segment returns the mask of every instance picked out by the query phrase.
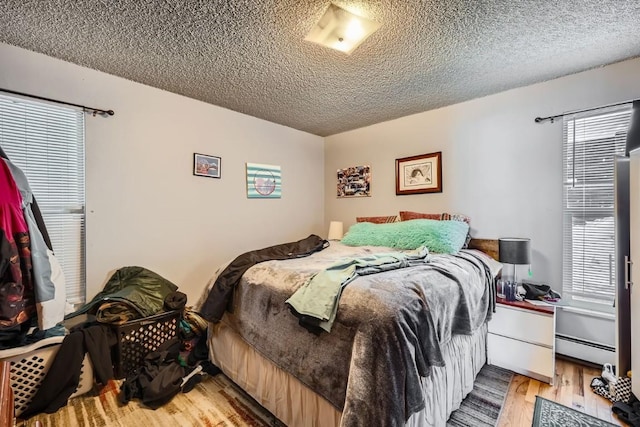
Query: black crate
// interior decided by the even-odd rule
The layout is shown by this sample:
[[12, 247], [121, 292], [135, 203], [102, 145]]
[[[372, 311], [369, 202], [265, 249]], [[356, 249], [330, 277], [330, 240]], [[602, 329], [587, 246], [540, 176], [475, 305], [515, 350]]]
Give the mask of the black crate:
[[118, 340], [116, 345], [113, 349], [112, 358], [114, 366], [114, 373], [117, 380], [128, 377], [135, 373], [142, 365], [144, 359], [147, 354], [154, 351], [166, 341], [177, 336], [178, 324], [181, 312], [176, 310], [162, 313], [145, 318], [135, 320], [119, 325], [115, 325]]

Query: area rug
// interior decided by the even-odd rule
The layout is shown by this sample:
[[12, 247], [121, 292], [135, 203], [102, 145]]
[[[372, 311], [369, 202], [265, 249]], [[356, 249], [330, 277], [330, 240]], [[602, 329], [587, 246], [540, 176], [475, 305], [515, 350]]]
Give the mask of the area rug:
[[513, 374], [511, 371], [489, 365], [485, 365], [480, 371], [475, 380], [473, 389], [470, 393], [463, 401], [459, 409], [452, 413], [447, 423], [447, 427], [466, 427], [470, 426], [479, 427], [494, 427], [498, 421], [509, 387]]
[[[41, 414], [25, 422], [18, 423], [18, 427], [32, 427], [37, 419], [45, 427], [75, 426], [118, 427], [183, 426], [225, 427], [238, 426], [267, 427], [284, 427], [283, 423], [262, 407], [224, 375], [220, 374], [214, 377], [207, 377], [188, 393], [179, 393], [167, 404], [154, 411], [135, 400], [122, 407], [118, 402], [118, 382], [112, 381], [97, 395], [89, 393], [70, 400], [69, 404], [53, 414]], [[472, 426], [476, 427], [495, 426], [513, 374], [501, 368], [485, 365], [477, 376], [473, 390], [462, 403], [460, 408], [452, 414], [447, 426]]]
[[547, 399], [536, 395], [532, 427], [581, 427], [585, 426], [594, 427], [606, 427], [615, 425], [606, 421], [602, 420]]

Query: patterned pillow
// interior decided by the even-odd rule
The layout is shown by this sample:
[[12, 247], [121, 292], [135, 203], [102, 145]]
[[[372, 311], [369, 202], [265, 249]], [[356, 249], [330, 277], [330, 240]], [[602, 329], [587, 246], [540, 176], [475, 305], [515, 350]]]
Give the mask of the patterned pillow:
[[470, 218], [464, 215], [460, 214], [443, 213], [441, 214], [423, 213], [408, 211], [400, 211], [400, 220], [405, 221], [415, 219], [422, 219], [445, 220], [452, 220], [461, 221], [470, 224]]
[[442, 215], [440, 214], [421, 213], [408, 211], [400, 211], [399, 213], [401, 221], [406, 221], [416, 219], [424, 219], [441, 220]]
[[443, 213], [441, 219], [444, 220], [452, 220], [466, 222], [464, 223], [470, 224], [470, 218], [466, 216], [461, 214], [457, 214]]
[[372, 217], [357, 217], [356, 220], [358, 223], [362, 222], [366, 222], [378, 224], [387, 223], [392, 223], [397, 222], [398, 219], [397, 216], [376, 216]]

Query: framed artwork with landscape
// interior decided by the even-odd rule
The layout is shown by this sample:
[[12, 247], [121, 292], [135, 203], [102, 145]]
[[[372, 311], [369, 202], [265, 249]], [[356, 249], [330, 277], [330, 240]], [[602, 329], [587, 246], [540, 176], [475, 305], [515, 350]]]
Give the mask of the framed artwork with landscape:
[[194, 164], [193, 175], [214, 178], [221, 178], [221, 158], [219, 157], [196, 153], [194, 153]]
[[396, 159], [396, 194], [401, 195], [442, 192], [442, 175], [441, 152], [431, 153]]

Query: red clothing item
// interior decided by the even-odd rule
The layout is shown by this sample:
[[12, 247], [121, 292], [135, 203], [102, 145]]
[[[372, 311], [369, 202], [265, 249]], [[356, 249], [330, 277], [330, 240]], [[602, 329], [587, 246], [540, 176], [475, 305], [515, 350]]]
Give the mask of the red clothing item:
[[30, 243], [27, 225], [22, 210], [22, 199], [17, 186], [9, 169], [5, 162], [0, 161], [0, 248], [0, 310], [0, 329], [13, 327], [29, 320], [35, 313], [35, 304], [31, 262]]

